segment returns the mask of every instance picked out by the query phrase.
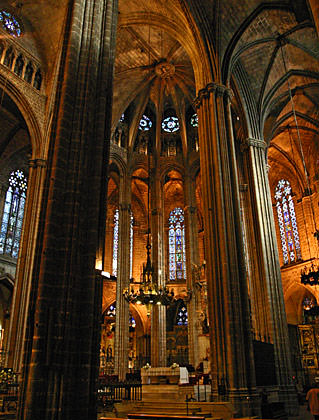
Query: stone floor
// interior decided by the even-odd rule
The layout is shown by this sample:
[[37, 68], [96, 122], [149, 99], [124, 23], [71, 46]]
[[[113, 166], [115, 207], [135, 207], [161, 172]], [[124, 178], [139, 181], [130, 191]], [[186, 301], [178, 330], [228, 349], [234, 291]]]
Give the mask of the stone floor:
[[[313, 417], [306, 408], [307, 407], [306, 405], [302, 405], [301, 407], [300, 405], [299, 415], [297, 416], [289, 417], [288, 420], [313, 420]], [[103, 415], [109, 417], [114, 417], [115, 419], [115, 413], [113, 412], [106, 412], [102, 413], [99, 413], [98, 418], [98, 419]]]

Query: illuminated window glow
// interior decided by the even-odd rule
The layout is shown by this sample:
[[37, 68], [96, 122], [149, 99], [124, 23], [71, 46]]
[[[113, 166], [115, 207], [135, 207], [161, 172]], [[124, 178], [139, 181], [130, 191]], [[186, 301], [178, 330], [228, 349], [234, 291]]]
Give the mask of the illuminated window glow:
[[187, 310], [185, 306], [181, 306], [179, 310], [178, 311], [176, 319], [176, 324], [179, 325], [187, 325], [188, 323], [188, 315]]
[[6, 196], [1, 227], [0, 238], [0, 253], [11, 255], [12, 257], [16, 258], [18, 257], [19, 245], [21, 237], [22, 226], [27, 188], [27, 180], [22, 170], [17, 170], [12, 172], [9, 179], [9, 187], [7, 191]]
[[289, 264], [301, 259], [301, 253], [299, 235], [293, 201], [291, 195], [291, 187], [289, 181], [281, 179], [278, 183], [275, 192], [276, 205], [277, 211], [280, 234], [284, 263], [285, 264]]
[[140, 121], [139, 125], [139, 129], [142, 131], [149, 131], [152, 126], [152, 122], [149, 117], [148, 117], [145, 115], [143, 115]]
[[162, 122], [162, 129], [166, 132], [171, 132], [169, 133], [175, 132], [179, 130], [179, 122], [177, 117], [170, 116], [170, 117], [165, 118]]
[[113, 256], [112, 271], [112, 275], [117, 276], [118, 255], [119, 232], [119, 211], [120, 210], [116, 209], [114, 215], [113, 241]]
[[190, 120], [190, 124], [194, 127], [198, 127], [198, 116], [195, 112], [195, 114], [193, 114]]
[[184, 217], [184, 211], [180, 208], [176, 208], [170, 212], [169, 221], [169, 281], [181, 281], [186, 279], [186, 263], [185, 240]]
[[2, 25], [6, 32], [8, 32], [11, 36], [16, 37], [20, 37], [22, 33], [21, 28], [21, 27], [18, 21], [12, 14], [5, 10], [1, 10], [0, 13], [0, 21]]
[[[118, 257], [119, 235], [119, 211], [120, 210], [116, 209], [114, 214], [113, 243], [113, 252], [112, 271], [112, 275], [117, 276], [118, 266]], [[130, 278], [132, 277], [133, 263], [133, 231], [134, 219], [132, 214], [131, 212], [130, 227]]]
[[115, 302], [112, 306], [111, 304], [107, 311], [106, 316], [109, 317], [116, 317], [116, 304]]

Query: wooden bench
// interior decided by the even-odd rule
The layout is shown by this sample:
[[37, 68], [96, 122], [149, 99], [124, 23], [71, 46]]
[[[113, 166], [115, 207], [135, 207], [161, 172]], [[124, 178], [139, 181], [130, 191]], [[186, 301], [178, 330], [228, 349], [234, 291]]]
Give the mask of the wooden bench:
[[131, 414], [128, 414], [128, 419], [152, 420], [171, 420], [169, 419], [176, 420], [205, 420], [205, 416], [197, 416], [177, 415], [157, 414], [142, 414], [138, 413], [134, 414], [135, 413]]

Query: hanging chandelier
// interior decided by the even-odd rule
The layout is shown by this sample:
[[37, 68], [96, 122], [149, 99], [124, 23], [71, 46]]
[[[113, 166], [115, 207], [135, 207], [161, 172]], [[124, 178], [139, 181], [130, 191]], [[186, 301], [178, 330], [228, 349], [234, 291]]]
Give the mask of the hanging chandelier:
[[301, 271], [301, 283], [305, 285], [309, 285], [314, 286], [319, 284], [319, 268], [316, 264], [315, 266], [313, 263], [309, 266], [304, 267]]
[[174, 290], [169, 291], [168, 287], [159, 287], [158, 284], [156, 272], [151, 261], [150, 226], [149, 216], [150, 196], [150, 148], [148, 142], [148, 148], [147, 152], [148, 158], [148, 186], [147, 209], [147, 220], [148, 224], [147, 237], [147, 243], [146, 247], [147, 253], [146, 263], [144, 264], [139, 283], [134, 283], [139, 285], [138, 289], [131, 285], [131, 289], [127, 288], [123, 290], [123, 296], [129, 303], [142, 305], [146, 306], [147, 316], [149, 316], [153, 305], [161, 305], [168, 306], [172, 304], [174, 300]]

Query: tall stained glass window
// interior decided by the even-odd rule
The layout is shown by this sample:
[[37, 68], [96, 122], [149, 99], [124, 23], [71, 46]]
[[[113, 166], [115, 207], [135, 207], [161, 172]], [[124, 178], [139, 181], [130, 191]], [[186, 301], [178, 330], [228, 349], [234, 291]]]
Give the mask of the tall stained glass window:
[[113, 238], [113, 254], [112, 271], [112, 275], [117, 276], [118, 255], [119, 233], [119, 211], [120, 210], [116, 209], [114, 215], [114, 219]]
[[278, 182], [275, 192], [276, 205], [278, 218], [284, 264], [289, 264], [301, 259], [301, 253], [299, 236], [295, 212], [294, 205], [291, 194], [291, 187], [289, 181], [283, 179]]
[[169, 281], [178, 281], [186, 279], [186, 263], [185, 240], [184, 217], [184, 211], [178, 207], [170, 212], [169, 221]]
[[27, 180], [22, 170], [17, 170], [12, 172], [9, 179], [9, 187], [7, 191], [6, 196], [1, 226], [0, 239], [0, 253], [8, 254], [15, 258], [18, 257], [19, 246], [21, 235], [27, 187]]
[[134, 220], [133, 215], [131, 212], [130, 225], [130, 278], [132, 278], [133, 264], [133, 230]]
[[[116, 209], [114, 214], [113, 243], [113, 252], [112, 271], [112, 275], [117, 276], [118, 255], [119, 235], [119, 211], [120, 210]], [[132, 277], [133, 261], [133, 230], [134, 220], [132, 212], [131, 211], [130, 226], [130, 278]]]

